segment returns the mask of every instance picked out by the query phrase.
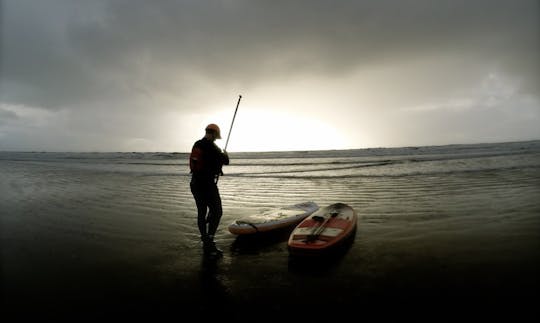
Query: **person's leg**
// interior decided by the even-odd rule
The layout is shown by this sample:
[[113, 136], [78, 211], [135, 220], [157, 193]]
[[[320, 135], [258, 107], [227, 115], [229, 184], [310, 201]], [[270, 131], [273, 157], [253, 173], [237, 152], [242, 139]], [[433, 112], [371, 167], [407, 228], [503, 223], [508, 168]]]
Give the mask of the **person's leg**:
[[209, 210], [208, 215], [208, 240], [205, 244], [205, 250], [210, 253], [217, 256], [222, 254], [222, 250], [216, 247], [214, 240], [214, 236], [216, 232], [219, 225], [222, 214], [222, 205], [221, 200], [218, 189], [215, 184], [212, 188], [208, 188], [207, 192], [209, 193], [208, 200], [208, 206]]
[[208, 207], [208, 203], [204, 189], [193, 184], [191, 184], [191, 190], [195, 200], [197, 209], [197, 223], [200, 234], [201, 239], [204, 243], [208, 238], [208, 234], [206, 220], [207, 211]]
[[209, 210], [208, 215], [208, 235], [213, 239], [219, 225], [222, 215], [222, 202], [220, 196], [219, 191], [216, 185], [212, 186], [214, 187], [209, 188], [208, 193], [209, 193], [208, 200], [208, 206]]

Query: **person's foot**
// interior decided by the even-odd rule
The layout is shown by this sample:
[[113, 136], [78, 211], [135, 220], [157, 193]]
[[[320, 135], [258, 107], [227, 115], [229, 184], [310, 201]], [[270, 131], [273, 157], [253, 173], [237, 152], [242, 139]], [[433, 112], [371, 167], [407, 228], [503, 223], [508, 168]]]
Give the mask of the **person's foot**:
[[223, 253], [223, 251], [216, 246], [214, 241], [205, 241], [203, 245], [203, 249], [205, 253], [206, 254], [212, 256], [221, 256]]
[[217, 249], [213, 250], [205, 253], [210, 257], [219, 258], [223, 256], [223, 252], [221, 250]]

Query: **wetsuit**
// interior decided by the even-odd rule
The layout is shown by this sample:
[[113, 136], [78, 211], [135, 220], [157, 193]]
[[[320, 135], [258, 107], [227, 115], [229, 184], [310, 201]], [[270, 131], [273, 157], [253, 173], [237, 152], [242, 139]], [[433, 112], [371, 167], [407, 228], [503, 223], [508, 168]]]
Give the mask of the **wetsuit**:
[[222, 174], [222, 165], [229, 165], [229, 159], [227, 154], [223, 153], [219, 147], [212, 141], [206, 138], [202, 138], [193, 145], [190, 161], [192, 175], [190, 187], [195, 200], [198, 212], [197, 224], [201, 235], [201, 240], [205, 243], [213, 243], [213, 239], [218, 227], [222, 214], [222, 205], [220, 196], [216, 181], [217, 177]]

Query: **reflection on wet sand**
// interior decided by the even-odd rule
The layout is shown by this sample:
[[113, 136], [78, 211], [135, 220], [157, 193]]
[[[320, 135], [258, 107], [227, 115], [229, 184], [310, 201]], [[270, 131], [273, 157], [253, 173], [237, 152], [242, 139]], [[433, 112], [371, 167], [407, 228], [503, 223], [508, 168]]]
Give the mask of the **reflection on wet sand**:
[[198, 307], [201, 315], [199, 318], [203, 320], [208, 318], [221, 317], [230, 309], [230, 297], [229, 292], [223, 282], [224, 274], [219, 266], [223, 258], [202, 255], [201, 260], [201, 265], [199, 273], [199, 277], [201, 297]]

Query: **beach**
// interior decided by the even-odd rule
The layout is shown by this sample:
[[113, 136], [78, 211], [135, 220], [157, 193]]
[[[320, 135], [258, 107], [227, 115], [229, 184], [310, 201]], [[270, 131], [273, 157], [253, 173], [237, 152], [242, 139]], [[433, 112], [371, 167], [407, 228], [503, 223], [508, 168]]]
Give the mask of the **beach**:
[[[118, 318], [182, 319], [186, 316], [241, 320], [312, 319], [378, 318], [427, 320], [460, 319], [534, 320], [539, 318], [540, 228], [540, 141], [502, 143], [348, 150], [247, 153], [230, 153], [231, 165], [225, 167], [219, 185], [224, 212], [215, 242], [224, 252], [223, 259], [204, 258], [196, 224], [196, 207], [189, 188], [190, 176], [186, 153], [78, 153], [0, 152], [0, 200], [2, 260], [2, 308], [11, 321], [41, 318], [80, 320]], [[359, 217], [354, 240], [339, 254], [331, 258], [304, 260], [289, 256], [286, 232], [271, 237], [240, 239], [226, 230], [234, 219], [305, 201], [313, 201], [322, 206], [340, 202], [352, 205]]]

